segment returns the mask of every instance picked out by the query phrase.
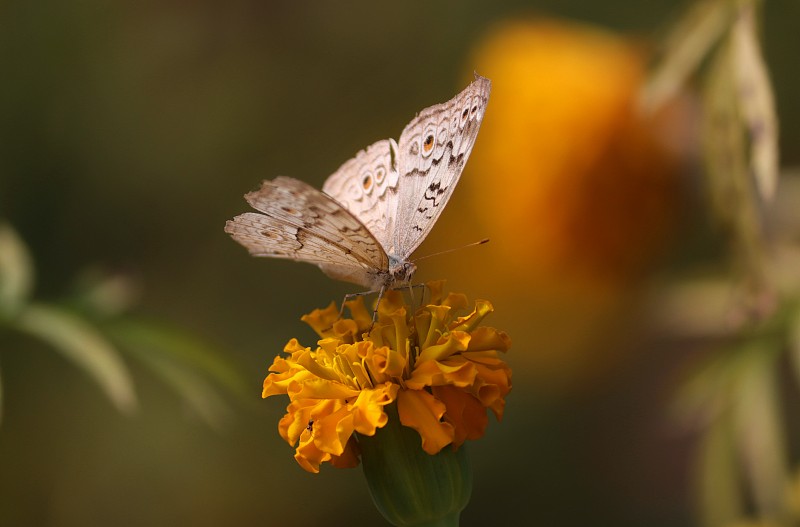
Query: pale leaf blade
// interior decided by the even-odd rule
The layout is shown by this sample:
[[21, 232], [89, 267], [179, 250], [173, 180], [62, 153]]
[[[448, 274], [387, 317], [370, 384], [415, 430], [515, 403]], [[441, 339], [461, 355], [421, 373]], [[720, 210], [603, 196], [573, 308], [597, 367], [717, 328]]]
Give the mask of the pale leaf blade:
[[742, 517], [744, 510], [739, 487], [740, 474], [736, 458], [732, 427], [727, 414], [720, 414], [700, 439], [697, 484], [699, 495], [699, 512], [700, 524], [705, 527], [716, 527], [722, 525], [732, 525]]
[[118, 320], [104, 326], [105, 332], [127, 350], [138, 350], [142, 353], [159, 354], [169, 357], [185, 366], [199, 371], [237, 395], [247, 397], [248, 392], [241, 375], [216, 349], [194, 335], [175, 327], [159, 322], [128, 318], [123, 320]]
[[134, 353], [141, 362], [146, 365], [179, 395], [184, 402], [205, 422], [214, 429], [220, 429], [230, 419], [231, 411], [228, 405], [222, 398], [214, 387], [205, 379], [182, 364], [177, 363], [169, 358], [158, 354], [145, 352], [133, 349], [128, 350]]
[[0, 314], [15, 314], [29, 297], [33, 283], [33, 263], [28, 249], [11, 226], [5, 222], [0, 222]]
[[776, 374], [776, 355], [771, 342], [752, 342], [742, 351], [748, 359], [741, 364], [736, 390], [736, 398], [732, 407], [737, 443], [752, 488], [753, 496], [759, 515], [763, 517], [779, 517], [786, 513], [783, 495], [788, 483], [786, 448], [784, 440], [785, 432], [781, 416]]
[[2, 424], [3, 419], [4, 399], [3, 401], [4, 391], [2, 377], [2, 370], [0, 367], [0, 424]]
[[96, 381], [118, 410], [126, 413], [135, 409], [137, 404], [132, 380], [124, 363], [115, 349], [96, 329], [80, 318], [65, 310], [55, 307], [38, 304], [31, 304], [21, 311], [15, 322], [15, 327], [49, 344], [69, 360], [81, 368]]
[[640, 95], [640, 107], [647, 113], [656, 111], [666, 102], [675, 96], [708, 55], [728, 27], [731, 15], [730, 2], [726, 0], [707, 0], [694, 4], [673, 28], [664, 41], [661, 57], [652, 71]]
[[764, 200], [771, 200], [774, 196], [777, 185], [779, 169], [778, 123], [772, 86], [759, 41], [753, 3], [747, 3], [742, 8], [732, 29], [732, 43], [740, 109], [745, 122], [750, 140], [750, 165], [759, 193]]

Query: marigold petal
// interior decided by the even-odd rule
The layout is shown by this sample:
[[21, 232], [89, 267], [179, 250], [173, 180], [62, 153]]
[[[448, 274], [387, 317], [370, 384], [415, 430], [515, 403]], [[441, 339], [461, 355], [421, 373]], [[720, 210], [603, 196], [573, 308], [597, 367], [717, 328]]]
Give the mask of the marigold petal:
[[[500, 421], [502, 417], [504, 398], [511, 390], [511, 370], [503, 361], [497, 358], [493, 361], [489, 361], [485, 354], [492, 354], [496, 352], [479, 352], [475, 355], [480, 355], [482, 360], [473, 362], [477, 371], [476, 380], [470, 391], [480, 400], [483, 406], [491, 408]], [[466, 356], [473, 355], [467, 352]]]
[[321, 463], [331, 460], [332, 456], [330, 453], [321, 451], [316, 445], [310, 432], [305, 431], [300, 443], [296, 449], [294, 458], [303, 469], [309, 472], [315, 473], [319, 473], [319, 468]]
[[485, 300], [476, 300], [475, 307], [473, 312], [463, 317], [458, 318], [450, 324], [450, 329], [453, 331], [463, 331], [470, 332], [476, 329], [478, 325], [486, 315], [493, 312], [494, 308], [490, 302]]
[[474, 329], [471, 333], [471, 338], [467, 350], [471, 352], [476, 351], [484, 351], [493, 350], [501, 352], [506, 352], [511, 346], [511, 339], [505, 332], [486, 326], [482, 326]]
[[325, 309], [316, 309], [310, 313], [302, 316], [301, 320], [306, 323], [321, 337], [331, 336], [332, 325], [339, 319], [339, 311], [336, 307], [335, 303], [331, 302]]
[[296, 338], [293, 338], [285, 345], [284, 350], [285, 353], [293, 354], [298, 351], [308, 350], [309, 348], [302, 346]]
[[405, 383], [408, 388], [418, 390], [426, 386], [449, 385], [453, 385], [461, 387], [467, 387], [472, 385], [475, 381], [477, 370], [473, 363], [460, 357], [444, 361], [430, 361], [418, 362], [410, 378]]
[[359, 396], [353, 404], [354, 427], [358, 433], [371, 436], [375, 434], [376, 429], [382, 427], [386, 424], [388, 417], [384, 410], [384, 406], [392, 403], [396, 399], [399, 388], [399, 385], [389, 382], [370, 390], [362, 390]]
[[425, 309], [430, 315], [429, 327], [426, 328], [424, 340], [420, 334], [420, 349], [423, 350], [437, 343], [445, 329], [445, 323], [448, 318], [451, 310], [448, 306], [436, 305], [427, 305]]
[[399, 309], [404, 309], [406, 304], [401, 290], [392, 290], [386, 291], [382, 298], [378, 307], [378, 318], [389, 317]]
[[338, 374], [330, 368], [330, 366], [320, 363], [321, 354], [309, 351], [299, 354], [296, 360], [297, 364], [315, 376], [325, 380], [336, 381], [339, 379]]
[[303, 382], [308, 379], [314, 376], [302, 368], [295, 367], [283, 373], [272, 373], [267, 376], [264, 381], [262, 391], [262, 398], [266, 398], [274, 395], [287, 394], [290, 387], [294, 383]]
[[488, 422], [487, 412], [483, 405], [472, 395], [452, 386], [437, 386], [432, 389], [434, 396], [445, 404], [447, 408], [445, 419], [454, 426], [454, 444], [459, 447], [466, 439], [473, 440], [478, 439], [483, 436]]
[[335, 455], [341, 455], [354, 430], [353, 415], [351, 408], [347, 405], [341, 407], [335, 412], [314, 421], [313, 426], [314, 443], [319, 450]]
[[429, 304], [441, 304], [442, 300], [444, 297], [443, 292], [444, 290], [445, 280], [434, 280], [426, 283], [426, 286], [430, 294]]
[[398, 378], [402, 376], [406, 366], [407, 360], [405, 356], [399, 352], [386, 346], [376, 348], [372, 348], [365, 358], [365, 363], [376, 382], [385, 382], [393, 378]]
[[456, 293], [450, 292], [445, 299], [441, 301], [441, 304], [449, 307], [453, 310], [458, 310], [467, 308], [469, 304], [468, 300], [466, 295], [462, 293]]
[[301, 399], [292, 401], [287, 407], [287, 414], [279, 421], [279, 433], [290, 445], [294, 446], [301, 439], [302, 433], [308, 429], [309, 425], [313, 426], [313, 422], [321, 417], [334, 412], [344, 404], [340, 401], [332, 400]]
[[469, 333], [458, 331], [454, 331], [444, 336], [444, 341], [440, 338], [438, 343], [424, 348], [417, 359], [417, 363], [428, 361], [443, 360], [459, 352], [467, 350], [471, 338]]
[[359, 328], [357, 323], [350, 319], [339, 319], [333, 323], [330, 334], [334, 337], [346, 343], [354, 343], [360, 334]]
[[401, 390], [397, 397], [397, 407], [401, 423], [416, 430], [421, 436], [423, 450], [432, 455], [437, 453], [445, 446], [451, 443], [454, 437], [454, 427], [449, 423], [440, 421], [446, 410], [446, 406], [426, 391], [420, 390]]
[[308, 398], [313, 399], [338, 399], [342, 400], [352, 398], [358, 396], [359, 390], [344, 385], [339, 382], [322, 379], [314, 376], [311, 376], [301, 382], [295, 382], [290, 384], [287, 392], [291, 400]]
[[360, 448], [357, 441], [351, 436], [347, 443], [343, 452], [341, 455], [331, 455], [330, 464], [337, 468], [353, 468], [359, 465]]
[[358, 327], [361, 332], [366, 331], [372, 324], [372, 312], [366, 308], [363, 296], [358, 296], [344, 303], [344, 304], [348, 309], [351, 315], [351, 319], [355, 321]]

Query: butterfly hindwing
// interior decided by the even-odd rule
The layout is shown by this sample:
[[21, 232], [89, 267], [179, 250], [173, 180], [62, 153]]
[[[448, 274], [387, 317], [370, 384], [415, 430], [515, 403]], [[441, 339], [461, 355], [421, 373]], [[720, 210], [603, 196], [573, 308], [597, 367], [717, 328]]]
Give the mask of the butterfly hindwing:
[[296, 179], [281, 177], [271, 181], [264, 181], [259, 189], [246, 195], [246, 201], [261, 213], [244, 213], [227, 222], [225, 230], [254, 256], [265, 256], [291, 259], [317, 264], [331, 277], [348, 281], [371, 287], [375, 276], [388, 269], [388, 259], [381, 247], [365, 226], [337, 202], [320, 191]]
[[395, 223], [398, 195], [397, 144], [392, 138], [374, 143], [343, 164], [337, 171], [326, 180], [322, 190], [341, 204], [363, 223], [382, 246], [385, 251], [389, 251], [393, 233], [398, 227]]

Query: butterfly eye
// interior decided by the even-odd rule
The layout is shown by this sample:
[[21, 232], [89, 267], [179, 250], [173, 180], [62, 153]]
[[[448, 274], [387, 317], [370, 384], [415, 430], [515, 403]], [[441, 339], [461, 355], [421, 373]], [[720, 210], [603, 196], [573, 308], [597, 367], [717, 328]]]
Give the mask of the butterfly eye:
[[461, 115], [461, 119], [459, 124], [459, 128], [463, 128], [467, 121], [469, 117], [469, 113], [470, 109], [469, 105], [468, 105], [463, 108]]
[[423, 143], [423, 152], [426, 153], [431, 153], [429, 152], [433, 149], [434, 143], [434, 138], [433, 134], [428, 134], [425, 138], [424, 142]]
[[476, 96], [475, 98], [474, 96], [472, 103], [473, 105], [471, 111], [473, 118], [477, 115], [480, 102], [479, 98]]
[[381, 166], [375, 169], [375, 185], [379, 185], [384, 181], [386, 173], [385, 168]]
[[373, 178], [372, 174], [368, 173], [363, 176], [362, 181], [362, 186], [365, 192], [369, 193], [373, 186]]

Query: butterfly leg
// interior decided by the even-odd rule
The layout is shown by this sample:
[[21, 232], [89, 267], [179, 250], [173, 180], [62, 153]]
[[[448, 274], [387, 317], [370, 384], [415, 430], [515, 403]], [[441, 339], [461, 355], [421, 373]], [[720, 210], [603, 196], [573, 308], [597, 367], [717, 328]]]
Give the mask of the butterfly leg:
[[371, 330], [377, 320], [379, 306], [382, 299], [386, 290], [386, 286], [382, 286], [378, 294], [377, 303], [376, 301], [374, 312], [373, 310], [372, 323], [370, 330]]
[[422, 293], [420, 297], [420, 302], [419, 306], [420, 308], [424, 300], [425, 292], [426, 288], [427, 288], [426, 284], [422, 283], [416, 284], [410, 284], [407, 286], [409, 291], [410, 298], [412, 309], [414, 308], [415, 298], [413, 290], [416, 288], [422, 289]]
[[346, 294], [343, 299], [341, 305], [339, 315], [340, 320], [343, 316], [343, 313], [345, 308], [345, 304], [352, 299], [362, 296], [366, 296], [378, 292], [376, 291], [364, 291], [366, 292], [350, 293]]

